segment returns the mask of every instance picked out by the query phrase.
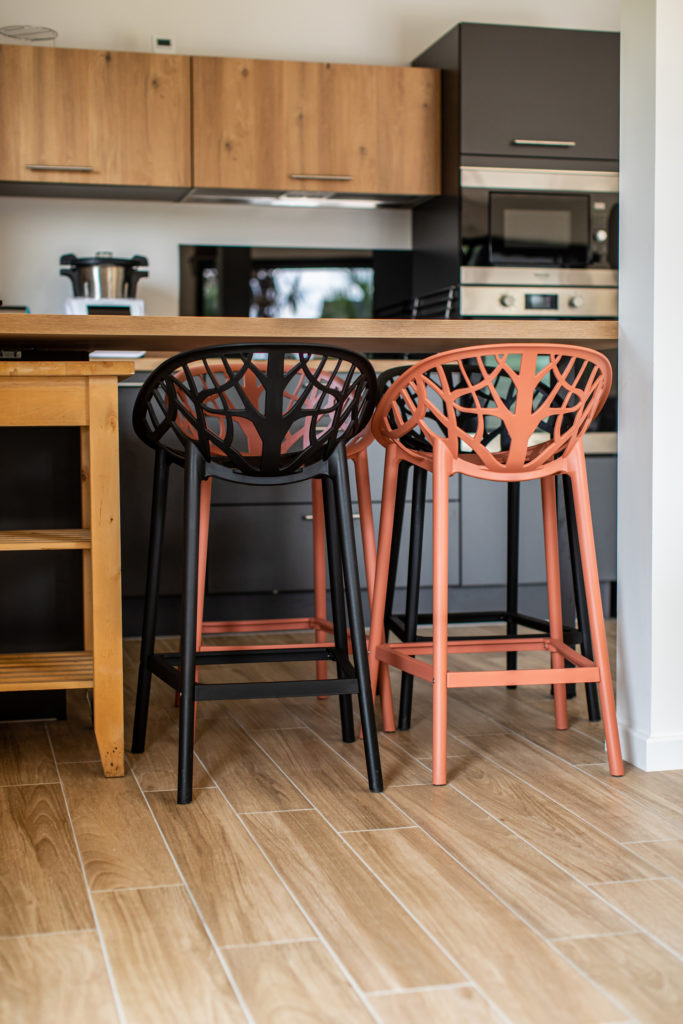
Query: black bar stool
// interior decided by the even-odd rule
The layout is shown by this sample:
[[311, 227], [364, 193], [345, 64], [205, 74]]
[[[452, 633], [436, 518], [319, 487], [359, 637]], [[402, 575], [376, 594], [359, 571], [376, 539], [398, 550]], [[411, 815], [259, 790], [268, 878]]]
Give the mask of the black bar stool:
[[[386, 604], [385, 629], [387, 638], [391, 632], [402, 642], [416, 641], [419, 626], [431, 623], [431, 613], [419, 613], [419, 585], [422, 561], [427, 477], [428, 472], [403, 460], [399, 466]], [[478, 623], [505, 623], [507, 636], [516, 636], [520, 626], [549, 636], [549, 621], [519, 612], [519, 554], [520, 486], [519, 482], [509, 482], [507, 486], [507, 532], [506, 605], [504, 610], [473, 610], [448, 613], [448, 626]], [[576, 610], [577, 625], [564, 625], [564, 642], [572, 646], [579, 643], [583, 655], [591, 659], [593, 655], [589, 632], [586, 599], [578, 551], [578, 539], [576, 519], [570, 481], [566, 477], [562, 479], [573, 592]], [[412, 470], [411, 514], [405, 610], [401, 613], [394, 610], [397, 569], [409, 474]], [[401, 681], [398, 730], [410, 729], [413, 685], [413, 677], [403, 671]], [[587, 683], [586, 696], [589, 720], [600, 721], [600, 710], [596, 683]], [[405, 370], [405, 365], [388, 369], [378, 376], [378, 384], [380, 396]], [[506, 654], [507, 668], [513, 671], [517, 664], [517, 653], [511, 651]], [[414, 437], [404, 438], [404, 443], [420, 448], [423, 441], [416, 431]], [[568, 684], [567, 697], [576, 696], [575, 684]]]
[[[188, 352], [165, 361], [145, 382], [134, 407], [133, 426], [139, 437], [155, 451], [155, 469], [145, 606], [132, 751], [143, 751], [152, 673], [181, 693], [178, 786], [178, 803], [189, 803], [192, 797], [192, 766], [195, 700], [339, 694], [343, 741], [355, 740], [351, 695], [358, 695], [370, 791], [380, 792], [383, 788], [367, 656], [351, 509], [345, 442], [356, 436], [369, 421], [376, 401], [376, 379], [371, 365], [364, 357], [337, 348], [287, 346], [259, 341], [255, 346], [233, 345]], [[207, 652], [196, 650], [200, 490], [202, 481], [210, 477], [257, 486], [278, 485], [320, 478], [323, 490], [334, 641], [284, 645], [233, 646]], [[185, 487], [184, 574], [180, 653], [154, 654], [157, 601], [169, 465], [183, 468]], [[202, 684], [196, 681], [196, 668], [201, 665], [320, 660], [326, 658], [337, 666], [337, 679]], [[349, 657], [346, 616], [347, 610], [353, 660]]]

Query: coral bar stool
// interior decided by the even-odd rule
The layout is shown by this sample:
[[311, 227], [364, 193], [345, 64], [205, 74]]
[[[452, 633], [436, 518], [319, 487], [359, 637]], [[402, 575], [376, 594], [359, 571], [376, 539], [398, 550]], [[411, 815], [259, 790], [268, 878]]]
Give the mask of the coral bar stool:
[[[541, 343], [495, 344], [453, 350], [421, 361], [396, 380], [382, 396], [372, 421], [372, 431], [386, 449], [384, 484], [370, 638], [371, 671], [375, 682], [383, 664], [433, 683], [433, 783], [446, 784], [447, 691], [449, 687], [553, 684], [556, 728], [567, 729], [566, 684], [596, 682], [602, 711], [610, 773], [623, 775], [594, 542], [582, 436], [607, 399], [612, 371], [607, 357], [590, 349]], [[549, 636], [528, 635], [451, 640], [448, 635], [448, 482], [455, 472], [490, 481], [515, 482], [539, 478], [541, 483], [549, 613]], [[433, 474], [433, 639], [401, 643], [382, 642], [398, 474], [402, 460]], [[563, 640], [555, 478], [565, 474], [571, 482], [594, 660], [578, 652]], [[448, 655], [511, 652], [547, 651], [551, 667], [449, 671]]]
[[[188, 352], [167, 360], [150, 375], [140, 391], [132, 416], [136, 434], [156, 452], [146, 596], [132, 750], [144, 750], [151, 678], [154, 674], [180, 693], [178, 803], [189, 803], [192, 797], [192, 768], [195, 700], [204, 700], [339, 694], [343, 740], [355, 740], [351, 695], [358, 695], [369, 787], [374, 793], [383, 790], [353, 532], [345, 443], [359, 434], [369, 421], [376, 400], [376, 380], [371, 364], [361, 356], [335, 348], [302, 347], [260, 342], [258, 346], [236, 345]], [[213, 477], [240, 484], [271, 486], [316, 479], [322, 480], [334, 634], [334, 641], [299, 644], [236, 645], [205, 652], [197, 650], [197, 608], [200, 538], [200, 494], [203, 481]], [[154, 653], [161, 553], [169, 467], [174, 464], [183, 468], [185, 490], [182, 623], [179, 654]], [[202, 664], [317, 661], [323, 657], [335, 663], [337, 679], [198, 683], [197, 668]], [[348, 650], [347, 611], [352, 654]]]

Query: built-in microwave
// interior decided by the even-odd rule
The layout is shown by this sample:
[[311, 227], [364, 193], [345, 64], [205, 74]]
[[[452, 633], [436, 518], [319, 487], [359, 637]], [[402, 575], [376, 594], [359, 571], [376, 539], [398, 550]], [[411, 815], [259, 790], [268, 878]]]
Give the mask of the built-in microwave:
[[611, 172], [536, 170], [516, 168], [461, 168], [460, 220], [461, 266], [490, 266], [616, 269], [618, 256], [618, 174]]
[[614, 172], [537, 168], [462, 167], [459, 203], [459, 311], [461, 316], [582, 317], [608, 318], [617, 316], [618, 215], [618, 174]]

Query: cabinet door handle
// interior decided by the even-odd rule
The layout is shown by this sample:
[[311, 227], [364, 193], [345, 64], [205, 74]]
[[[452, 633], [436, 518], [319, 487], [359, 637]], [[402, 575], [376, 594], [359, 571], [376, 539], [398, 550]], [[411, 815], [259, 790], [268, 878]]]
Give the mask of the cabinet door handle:
[[[313, 514], [304, 514], [301, 518], [305, 521], [312, 521], [314, 517], [313, 518]], [[352, 513], [352, 519], [358, 520], [361, 518], [359, 513]]]
[[66, 172], [87, 173], [94, 173], [95, 167], [84, 165], [61, 165], [39, 164], [25, 164], [26, 170], [41, 171]]
[[531, 139], [513, 139], [511, 144], [522, 146], [535, 146], [558, 147], [570, 148], [576, 146], [576, 142], [568, 140], [553, 140]]
[[310, 180], [333, 181], [352, 181], [353, 177], [349, 175], [323, 174], [297, 173], [290, 173], [289, 178], [296, 180]]

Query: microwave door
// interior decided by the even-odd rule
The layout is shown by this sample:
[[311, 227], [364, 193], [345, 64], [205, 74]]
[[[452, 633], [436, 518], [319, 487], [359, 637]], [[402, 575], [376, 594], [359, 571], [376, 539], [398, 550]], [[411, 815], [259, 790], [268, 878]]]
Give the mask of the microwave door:
[[540, 265], [578, 267], [587, 265], [589, 250], [590, 214], [589, 197], [585, 194], [502, 192], [491, 191], [489, 195], [489, 258], [491, 265]]

